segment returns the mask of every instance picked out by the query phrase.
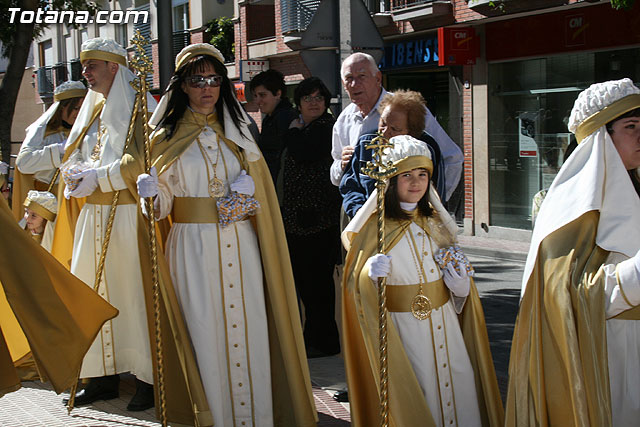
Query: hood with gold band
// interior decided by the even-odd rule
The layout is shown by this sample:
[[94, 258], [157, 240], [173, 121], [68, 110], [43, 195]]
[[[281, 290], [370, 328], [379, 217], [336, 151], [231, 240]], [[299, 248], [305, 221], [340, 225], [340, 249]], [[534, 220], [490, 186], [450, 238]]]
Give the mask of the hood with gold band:
[[[60, 107], [60, 101], [67, 99], [78, 97], [85, 97], [87, 90], [83, 83], [76, 81], [66, 81], [57, 86], [54, 91], [54, 103], [33, 123], [27, 127], [25, 140], [23, 141], [23, 145], [29, 145], [32, 140], [35, 144], [52, 134], [60, 132], [67, 132], [65, 128], [53, 129], [48, 128], [48, 124]], [[18, 221], [23, 215], [22, 203], [25, 199], [27, 193], [35, 188], [34, 178], [33, 174], [22, 174], [17, 167], [14, 172], [13, 198], [17, 203], [14, 202], [12, 206], [14, 216]]]
[[[377, 288], [369, 278], [364, 267], [368, 258], [377, 252], [377, 222], [374, 214], [352, 238], [352, 244], [346, 257], [342, 287], [343, 291], [342, 309], [344, 354], [353, 426], [359, 427], [380, 425], [378, 386], [379, 382], [378, 303]], [[503, 422], [503, 408], [490, 350], [484, 315], [475, 285], [472, 280], [471, 290], [459, 319], [465, 343], [475, 375], [475, 380], [482, 426], [501, 426]], [[398, 333], [392, 321], [388, 321], [388, 360], [389, 418], [391, 426], [436, 426], [433, 418]], [[400, 241], [411, 221], [387, 220], [385, 224], [386, 249], [390, 250]], [[418, 217], [414, 221], [430, 234], [439, 221], [436, 213], [432, 219]], [[369, 197], [375, 201], [375, 194]]]
[[[195, 137], [207, 126], [214, 130], [234, 153], [247, 173], [253, 178], [256, 187], [254, 196], [262, 207], [253, 218], [262, 258], [271, 355], [274, 417], [282, 425], [315, 426], [317, 421], [301, 328], [298, 316], [297, 302], [289, 258], [279, 255], [288, 252], [279, 207], [269, 172], [259, 151], [248, 152], [243, 146], [253, 147], [256, 143], [243, 135], [251, 135], [247, 128], [237, 129], [228, 113], [224, 114], [225, 121], [224, 132], [215, 114], [205, 116], [187, 109], [170, 140], [166, 139], [164, 129], [156, 129], [152, 143], [152, 161], [160, 175], [195, 141]], [[163, 292], [165, 303], [173, 308], [169, 312], [174, 335], [180, 335], [178, 354], [184, 380], [188, 390], [184, 392], [181, 399], [168, 400], [169, 408], [177, 413], [183, 411], [182, 418], [172, 418], [176, 422], [191, 423], [196, 416], [201, 425], [208, 425], [211, 416], [186, 327], [173, 289], [168, 287], [166, 281]], [[133, 184], [132, 191], [135, 191], [135, 178], [143, 171], [142, 157], [125, 156], [122, 170]], [[190, 420], [185, 412], [185, 408], [195, 408]]]
[[603, 249], [622, 253], [630, 257], [636, 254], [640, 247], [640, 200], [636, 197], [629, 197], [635, 190], [622, 161], [605, 126], [610, 121], [635, 108], [640, 108], [640, 91], [629, 79], [594, 84], [579, 95], [571, 115], [569, 126], [579, 139], [580, 144], [562, 166], [548, 191], [537, 218], [524, 271], [521, 297], [524, 293], [535, 262], [539, 245], [548, 235], [590, 211], [600, 211], [596, 242]]
[[[213, 46], [206, 43], [199, 43], [186, 46], [176, 57], [176, 61], [175, 70], [177, 71], [185, 65], [190, 60], [198, 56], [203, 55], [211, 56], [224, 65], [224, 56]], [[233, 142], [245, 151], [248, 161], [256, 161], [261, 157], [261, 153], [255, 141], [241, 134], [236, 138], [231, 138]], [[156, 127], [167, 111], [168, 105], [172, 95], [172, 90], [168, 90], [162, 97], [149, 122], [152, 127]], [[189, 109], [184, 113], [187, 120], [182, 126], [188, 126], [189, 132], [184, 133], [187, 140], [193, 136], [192, 142], [206, 124], [206, 120], [202, 119], [199, 123], [194, 123], [195, 118], [202, 115], [193, 116], [187, 113]], [[251, 121], [242, 107], [238, 105], [241, 113], [239, 117], [242, 129], [247, 129]], [[233, 123], [230, 119], [229, 106], [224, 105], [223, 118], [225, 124], [224, 127], [226, 132], [228, 122]], [[234, 124], [233, 128], [237, 129]]]
[[[593, 84], [579, 95], [571, 114], [569, 127], [581, 142], [562, 167], [543, 202], [535, 227], [524, 273], [520, 307], [514, 330], [510, 357], [506, 420], [506, 426], [532, 426], [541, 424], [570, 426], [587, 425], [610, 426], [612, 411], [608, 365], [605, 306], [605, 277], [602, 267], [612, 250], [632, 257], [640, 246], [640, 201], [605, 124], [640, 105], [639, 91], [629, 79]], [[616, 319], [639, 320], [638, 307], [619, 314]]]
[[25, 207], [30, 209], [48, 221], [54, 221], [57, 213], [57, 199], [52, 193], [45, 191], [40, 191], [30, 190], [23, 204]]
[[[383, 164], [390, 164], [397, 168], [391, 177], [419, 168], [427, 169], [431, 177], [433, 166], [430, 151], [424, 142], [408, 135], [400, 135], [390, 139], [389, 142], [393, 144], [393, 148], [385, 148], [382, 158]], [[343, 245], [348, 252], [352, 240], [377, 209], [377, 188], [370, 196], [341, 234]], [[428, 196], [429, 202], [438, 215], [443, 226], [443, 230], [451, 236], [451, 240], [455, 241], [458, 230], [457, 224], [443, 205], [434, 185], [430, 183]], [[389, 187], [385, 185], [385, 191]]]

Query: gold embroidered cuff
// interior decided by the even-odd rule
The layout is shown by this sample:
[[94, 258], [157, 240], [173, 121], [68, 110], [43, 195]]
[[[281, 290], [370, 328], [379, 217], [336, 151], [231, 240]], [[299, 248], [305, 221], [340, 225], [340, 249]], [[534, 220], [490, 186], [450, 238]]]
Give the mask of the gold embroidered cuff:
[[621, 281], [619, 275], [619, 270], [617, 266], [616, 268], [616, 273], [615, 271], [616, 277], [616, 278], [620, 291], [621, 294], [624, 300], [630, 307], [634, 307], [633, 303], [632, 305], [631, 303], [624, 292]]
[[109, 169], [108, 167], [106, 170], [107, 175], [107, 179], [112, 190], [114, 190], [114, 186], [110, 178], [110, 174]]

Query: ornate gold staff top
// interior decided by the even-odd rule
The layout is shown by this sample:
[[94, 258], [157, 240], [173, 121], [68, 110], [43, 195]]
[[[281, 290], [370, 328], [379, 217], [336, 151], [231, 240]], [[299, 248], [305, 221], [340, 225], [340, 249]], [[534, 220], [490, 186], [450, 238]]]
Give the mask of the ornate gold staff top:
[[[166, 404], [164, 384], [164, 366], [160, 319], [160, 309], [158, 275], [157, 249], [156, 226], [153, 198], [148, 196], [145, 200], [149, 223], [150, 248], [152, 271], [154, 318], [157, 366], [157, 384], [160, 408], [160, 420], [163, 426], [167, 427], [166, 412]], [[144, 147], [145, 167], [146, 173], [150, 174], [151, 166], [149, 115], [147, 103], [147, 95], [148, 91], [146, 77], [153, 70], [151, 62], [145, 53], [144, 46], [148, 43], [137, 29], [131, 42], [134, 46], [135, 52], [134, 56], [130, 61], [131, 66], [135, 69], [137, 77], [131, 84], [138, 93], [143, 121]]]
[[[378, 240], [377, 249], [378, 253], [385, 253], [384, 218], [384, 200], [386, 183], [387, 177], [395, 173], [396, 169], [389, 160], [385, 165], [382, 160], [382, 156], [384, 148], [392, 148], [393, 144], [379, 133], [365, 148], [373, 150], [372, 161], [367, 162], [366, 167], [362, 168], [361, 172], [370, 177], [376, 180], [377, 198]], [[386, 427], [389, 425], [388, 414], [388, 396], [387, 329], [386, 292], [386, 278], [378, 278], [379, 316], [379, 342], [380, 364], [380, 400], [381, 426]]]

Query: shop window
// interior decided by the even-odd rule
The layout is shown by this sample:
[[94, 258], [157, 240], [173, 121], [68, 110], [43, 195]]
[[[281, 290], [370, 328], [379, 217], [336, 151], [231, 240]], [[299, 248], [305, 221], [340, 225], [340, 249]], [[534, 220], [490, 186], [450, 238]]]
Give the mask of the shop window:
[[563, 163], [566, 150], [574, 138], [567, 128], [568, 119], [575, 100], [579, 92], [596, 82], [628, 77], [636, 82], [640, 81], [640, 57], [636, 48], [606, 52], [567, 54], [543, 58], [492, 64], [489, 67], [489, 174], [490, 216], [492, 225], [514, 228], [531, 229], [531, 210], [534, 194], [549, 187]]

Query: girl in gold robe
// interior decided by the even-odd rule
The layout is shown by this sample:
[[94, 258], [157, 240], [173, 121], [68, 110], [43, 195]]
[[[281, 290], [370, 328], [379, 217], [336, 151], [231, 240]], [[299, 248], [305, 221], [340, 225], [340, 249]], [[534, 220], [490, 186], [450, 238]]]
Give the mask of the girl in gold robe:
[[[457, 271], [451, 263], [440, 264], [436, 261], [440, 248], [448, 248], [453, 244], [456, 228], [454, 221], [443, 207], [430, 181], [433, 164], [426, 144], [410, 136], [403, 135], [390, 138], [394, 146], [382, 155], [383, 163], [392, 162], [397, 169], [390, 181], [385, 196], [385, 224], [386, 254], [376, 254], [377, 222], [373, 214], [376, 192], [372, 195], [343, 233], [343, 241], [348, 248], [343, 285], [343, 314], [345, 357], [353, 426], [379, 426], [379, 405], [378, 317], [377, 278], [386, 276], [387, 308], [389, 313], [388, 350], [389, 417], [391, 426], [497, 426], [502, 424], [503, 413], [482, 310], [477, 291], [465, 268], [467, 263], [461, 262]], [[416, 309], [416, 298], [429, 300], [429, 310]]]

